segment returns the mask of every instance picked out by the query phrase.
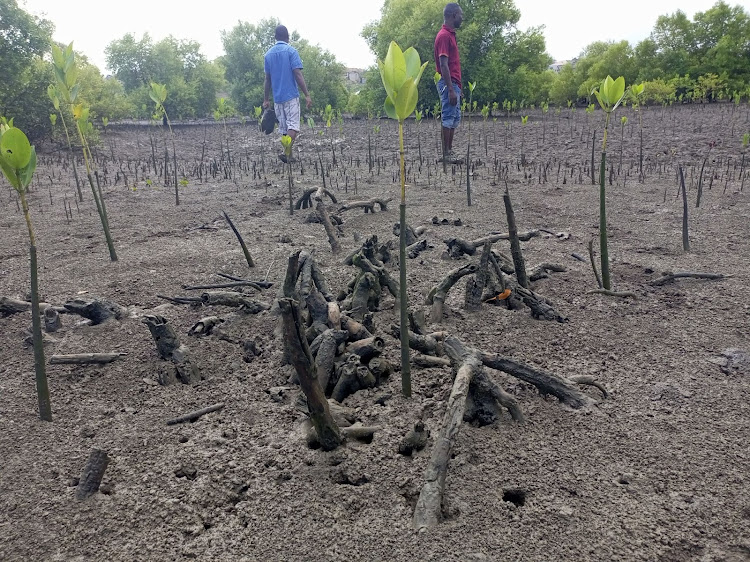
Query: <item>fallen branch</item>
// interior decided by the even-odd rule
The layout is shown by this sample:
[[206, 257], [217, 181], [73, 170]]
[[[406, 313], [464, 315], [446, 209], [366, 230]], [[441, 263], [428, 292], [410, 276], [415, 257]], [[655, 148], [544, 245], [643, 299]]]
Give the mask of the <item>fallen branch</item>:
[[182, 285], [182, 290], [203, 290], [220, 289], [229, 288], [250, 287], [256, 290], [260, 291], [263, 287], [252, 281], [235, 281], [235, 282], [219, 284], [197, 285]]
[[199, 410], [194, 411], [169, 420], [165, 424], [169, 426], [187, 422], [192, 422], [209, 413], [219, 411], [225, 407], [225, 403], [221, 402], [204, 408]]
[[245, 280], [245, 279], [226, 274], [225, 273], [217, 272], [216, 275], [233, 281], [242, 282], [247, 282], [255, 284], [264, 289], [272, 287], [275, 284], [266, 280], [258, 281]]
[[243, 239], [240, 233], [226, 212], [222, 211], [222, 214], [237, 238], [242, 250], [247, 263], [249, 268], [253, 268], [254, 264], [253, 260]]
[[622, 292], [608, 290], [601, 288], [603, 289], [595, 289], [587, 291], [586, 294], [601, 294], [606, 296], [622, 298], [630, 298], [637, 299], [636, 293], [628, 291], [620, 291]]
[[719, 280], [733, 277], [733, 274], [720, 274], [696, 272], [680, 272], [676, 273], [666, 272], [663, 276], [648, 283], [653, 286], [660, 286], [681, 278], [689, 278], [711, 280]]
[[394, 198], [382, 199], [375, 198], [368, 201], [356, 201], [345, 203], [338, 208], [338, 213], [357, 208], [363, 208], [365, 213], [375, 213], [375, 205], [379, 205], [381, 211], [387, 211], [387, 204]]
[[340, 252], [340, 245], [338, 241], [338, 232], [334, 227], [323, 199], [325, 189], [321, 186], [315, 193], [314, 198], [316, 202], [316, 209], [324, 226], [333, 254], [336, 254]]
[[448, 292], [456, 282], [464, 276], [477, 272], [477, 264], [468, 264], [453, 270], [437, 285], [431, 290], [427, 297], [426, 304], [431, 304], [432, 308], [430, 315], [431, 322], [436, 323], [442, 322], [444, 302]]

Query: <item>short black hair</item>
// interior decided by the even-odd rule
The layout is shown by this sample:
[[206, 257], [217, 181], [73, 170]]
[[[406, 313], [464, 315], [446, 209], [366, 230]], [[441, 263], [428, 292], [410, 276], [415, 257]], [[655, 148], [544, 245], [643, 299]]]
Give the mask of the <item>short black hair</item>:
[[460, 10], [460, 7], [458, 3], [451, 2], [451, 3], [446, 4], [444, 10], [444, 18], [448, 18], [452, 16]]
[[278, 41], [288, 41], [289, 37], [288, 29], [284, 25], [280, 25], [275, 28], [275, 39]]

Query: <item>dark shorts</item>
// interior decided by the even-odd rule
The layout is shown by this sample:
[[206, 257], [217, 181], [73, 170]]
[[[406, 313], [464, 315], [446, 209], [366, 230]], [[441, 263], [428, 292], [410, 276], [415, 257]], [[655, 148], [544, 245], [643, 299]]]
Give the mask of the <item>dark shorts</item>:
[[454, 106], [449, 103], [449, 93], [447, 88], [443, 79], [440, 79], [437, 84], [437, 87], [441, 102], [441, 116], [442, 126], [453, 129], [457, 127], [461, 119], [461, 89], [454, 83], [451, 84], [455, 91], [457, 96], [457, 104]]

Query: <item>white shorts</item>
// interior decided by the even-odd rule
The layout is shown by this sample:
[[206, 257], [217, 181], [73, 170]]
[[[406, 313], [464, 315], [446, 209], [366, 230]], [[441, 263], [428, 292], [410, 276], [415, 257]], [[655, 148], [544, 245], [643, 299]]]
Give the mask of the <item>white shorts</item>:
[[286, 135], [289, 130], [300, 132], [300, 101], [299, 97], [297, 97], [282, 103], [275, 103], [274, 108], [279, 124], [279, 130], [282, 135]]

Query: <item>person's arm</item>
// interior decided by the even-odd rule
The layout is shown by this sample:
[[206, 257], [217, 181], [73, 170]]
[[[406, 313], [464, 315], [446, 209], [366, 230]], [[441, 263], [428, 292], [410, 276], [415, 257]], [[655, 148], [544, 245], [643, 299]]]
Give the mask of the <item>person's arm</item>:
[[306, 85], [302, 72], [301, 68], [294, 68], [293, 72], [295, 79], [299, 87], [302, 91], [305, 96], [307, 109], [310, 109], [312, 104], [311, 98]]
[[440, 55], [439, 59], [440, 61], [440, 68], [441, 76], [448, 89], [449, 104], [455, 106], [458, 102], [458, 98], [455, 91], [450, 74], [448, 63], [448, 57], [445, 55]]
[[263, 107], [267, 109], [270, 105], [271, 83], [271, 78], [270, 74], [266, 72], [265, 74], [264, 87], [264, 98]]

